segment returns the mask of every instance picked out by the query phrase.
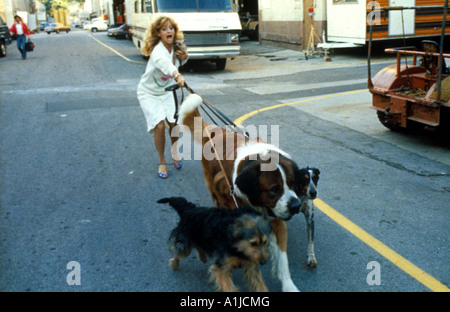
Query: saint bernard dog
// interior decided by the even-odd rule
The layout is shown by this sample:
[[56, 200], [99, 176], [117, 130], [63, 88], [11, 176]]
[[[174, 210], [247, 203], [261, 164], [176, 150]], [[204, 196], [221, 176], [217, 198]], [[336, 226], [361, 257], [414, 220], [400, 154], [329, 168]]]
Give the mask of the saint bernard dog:
[[[283, 291], [299, 291], [292, 280], [289, 269], [287, 253], [287, 226], [286, 221], [301, 210], [306, 194], [301, 193], [303, 188], [297, 185], [299, 170], [290, 155], [273, 145], [263, 142], [259, 139], [250, 139], [238, 133], [227, 131], [222, 127], [210, 125], [201, 118], [198, 108], [202, 103], [202, 98], [195, 94], [190, 94], [180, 107], [179, 119], [181, 127], [188, 127], [194, 141], [202, 146], [202, 160], [203, 172], [206, 185], [216, 205], [234, 209], [238, 206], [249, 206], [270, 217], [273, 234], [271, 238], [271, 256], [273, 260], [273, 273], [281, 282]], [[230, 189], [235, 195], [235, 200], [231, 194]], [[221, 162], [216, 161], [219, 157]]]

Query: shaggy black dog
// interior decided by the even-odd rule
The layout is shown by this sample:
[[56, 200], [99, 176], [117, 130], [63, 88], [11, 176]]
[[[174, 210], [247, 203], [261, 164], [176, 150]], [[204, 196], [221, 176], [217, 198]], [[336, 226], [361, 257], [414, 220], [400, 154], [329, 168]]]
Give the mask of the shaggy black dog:
[[179, 269], [180, 260], [190, 255], [193, 248], [197, 250], [199, 259], [205, 263], [209, 257], [213, 263], [210, 268], [211, 277], [215, 282], [220, 291], [237, 291], [230, 274], [233, 268], [243, 266], [244, 274], [252, 291], [267, 291], [258, 266], [265, 263], [269, 255], [268, 249], [271, 232], [270, 222], [261, 214], [257, 212], [252, 208], [244, 207], [234, 210], [222, 208], [210, 208], [197, 206], [181, 197], [172, 197], [159, 199], [157, 203], [169, 203], [178, 213], [180, 217], [178, 225], [172, 230], [168, 242], [169, 248], [174, 256], [169, 262], [172, 269]]

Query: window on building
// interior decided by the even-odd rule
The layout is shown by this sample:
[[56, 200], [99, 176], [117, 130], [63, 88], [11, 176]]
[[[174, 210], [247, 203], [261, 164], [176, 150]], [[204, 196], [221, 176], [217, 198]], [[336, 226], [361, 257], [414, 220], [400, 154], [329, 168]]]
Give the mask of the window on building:
[[136, 1], [134, 3], [134, 9], [135, 13], [138, 13], [139, 11], [139, 3], [140, 2]]

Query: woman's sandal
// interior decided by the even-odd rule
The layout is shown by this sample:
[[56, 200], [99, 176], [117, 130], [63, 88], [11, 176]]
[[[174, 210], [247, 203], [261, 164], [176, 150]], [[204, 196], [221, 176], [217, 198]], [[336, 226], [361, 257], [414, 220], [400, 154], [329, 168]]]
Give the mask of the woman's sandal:
[[178, 162], [173, 162], [173, 164], [175, 168], [176, 169], [178, 170], [182, 168], [182, 160], [181, 160], [177, 163]]
[[[161, 172], [158, 171], [158, 174], [159, 178], [164, 179], [166, 179], [168, 176], [167, 170], [165, 173]], [[160, 165], [168, 165], [165, 163], [158, 163], [158, 167]]]

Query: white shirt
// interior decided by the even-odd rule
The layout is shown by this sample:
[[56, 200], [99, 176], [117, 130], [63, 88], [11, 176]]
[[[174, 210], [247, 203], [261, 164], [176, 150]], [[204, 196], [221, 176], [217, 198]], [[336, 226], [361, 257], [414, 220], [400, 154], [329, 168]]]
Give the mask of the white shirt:
[[178, 57], [173, 64], [174, 48], [170, 53], [163, 44], [162, 42], [159, 42], [152, 52], [145, 71], [138, 85], [138, 91], [149, 93], [153, 95], [163, 95], [168, 93], [165, 88], [176, 83], [172, 75], [177, 69], [181, 65], [183, 65], [187, 62], [187, 58], [180, 63]]
[[22, 35], [24, 34], [22, 24], [20, 23], [16, 23], [16, 29], [17, 35]]

